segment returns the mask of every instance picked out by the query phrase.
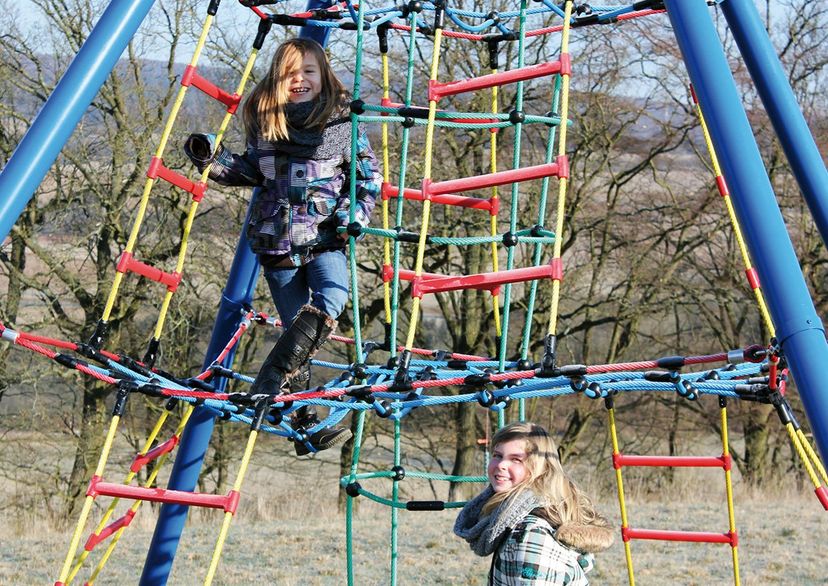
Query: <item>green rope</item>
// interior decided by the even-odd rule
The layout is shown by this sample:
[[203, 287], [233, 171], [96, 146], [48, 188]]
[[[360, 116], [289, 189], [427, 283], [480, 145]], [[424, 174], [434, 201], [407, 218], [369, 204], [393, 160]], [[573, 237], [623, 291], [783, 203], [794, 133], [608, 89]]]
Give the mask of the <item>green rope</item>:
[[[528, 355], [533, 317], [538, 285], [538, 281], [532, 281], [527, 306], [527, 314], [522, 337], [521, 350], [521, 358], [525, 360]], [[545, 223], [546, 211], [548, 196], [549, 178], [544, 176], [541, 186], [540, 199], [538, 208], [537, 225], [542, 227]], [[551, 126], [547, 135], [545, 159], [545, 163], [551, 163], [555, 152], [554, 148], [557, 129]], [[560, 106], [561, 76], [556, 76], [552, 100], [551, 112], [558, 113]], [[542, 247], [536, 245], [533, 256], [533, 266], [539, 266], [541, 262]]]

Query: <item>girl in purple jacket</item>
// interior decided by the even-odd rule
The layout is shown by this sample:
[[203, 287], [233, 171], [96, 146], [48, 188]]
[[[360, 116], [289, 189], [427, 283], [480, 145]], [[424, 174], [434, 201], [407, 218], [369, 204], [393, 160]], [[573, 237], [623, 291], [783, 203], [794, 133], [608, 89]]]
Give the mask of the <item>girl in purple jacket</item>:
[[[363, 127], [359, 127], [356, 153], [351, 152], [351, 125], [346, 92], [332, 69], [323, 48], [313, 40], [298, 38], [284, 42], [277, 50], [267, 75], [254, 89], [242, 108], [248, 146], [243, 154], [234, 154], [220, 145], [216, 153], [212, 135], [191, 134], [184, 150], [201, 171], [211, 164], [209, 176], [221, 185], [261, 187], [255, 191], [246, 232], [251, 248], [257, 254], [285, 330], [265, 360], [251, 388], [251, 395], [276, 395], [306, 389], [309, 379], [309, 361], [331, 334], [348, 299], [348, 273], [345, 249], [348, 234], [337, 230], [350, 222], [350, 166], [353, 157], [356, 170], [356, 224], [367, 226], [383, 178]], [[344, 428], [321, 428], [294, 446], [298, 455], [329, 448], [347, 440], [352, 434]], [[293, 428], [303, 433], [320, 422], [313, 407], [299, 407], [293, 417]]]

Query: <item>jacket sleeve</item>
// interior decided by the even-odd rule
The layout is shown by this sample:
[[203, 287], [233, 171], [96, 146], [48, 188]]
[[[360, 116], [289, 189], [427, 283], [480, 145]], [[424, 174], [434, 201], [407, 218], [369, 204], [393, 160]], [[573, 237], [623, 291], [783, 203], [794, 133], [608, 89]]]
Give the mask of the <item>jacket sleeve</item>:
[[[358, 134], [357, 144], [355, 194], [356, 207], [355, 212], [355, 221], [364, 227], [369, 224], [371, 214], [377, 198], [380, 194], [383, 179], [379, 169], [379, 164], [371, 147], [365, 130], [360, 126]], [[336, 220], [337, 226], [347, 226], [350, 222], [350, 166], [346, 165], [346, 179], [343, 190], [337, 202]]]
[[191, 134], [185, 143], [184, 148], [185, 152], [201, 173], [210, 164], [209, 178], [222, 185], [229, 186], [249, 186], [253, 187], [262, 185], [263, 177], [251, 159], [252, 148], [248, 144], [248, 151], [241, 155], [233, 153], [222, 144], [215, 148], [216, 136], [211, 134]]
[[573, 586], [585, 586], [588, 582], [585, 574], [591, 567], [590, 560], [581, 560], [582, 556], [558, 542], [549, 529], [534, 523], [523, 523], [515, 529], [496, 553], [492, 566], [491, 583], [502, 586], [557, 586], [563, 584], [569, 584]]

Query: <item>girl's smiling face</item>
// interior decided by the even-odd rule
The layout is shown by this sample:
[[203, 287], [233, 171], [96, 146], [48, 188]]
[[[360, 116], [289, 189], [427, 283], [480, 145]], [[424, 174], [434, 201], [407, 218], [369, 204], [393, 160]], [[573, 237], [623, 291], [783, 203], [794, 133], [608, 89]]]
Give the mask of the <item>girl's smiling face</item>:
[[320, 65], [314, 55], [309, 52], [304, 55], [300, 67], [288, 73], [286, 80], [288, 87], [288, 98], [291, 103], [298, 103], [312, 101], [320, 94], [322, 85], [322, 78]]
[[488, 478], [493, 489], [496, 493], [507, 491], [512, 489], [525, 480], [528, 475], [526, 464], [528, 456], [526, 452], [526, 442], [520, 439], [516, 439], [501, 443], [495, 446], [487, 470]]

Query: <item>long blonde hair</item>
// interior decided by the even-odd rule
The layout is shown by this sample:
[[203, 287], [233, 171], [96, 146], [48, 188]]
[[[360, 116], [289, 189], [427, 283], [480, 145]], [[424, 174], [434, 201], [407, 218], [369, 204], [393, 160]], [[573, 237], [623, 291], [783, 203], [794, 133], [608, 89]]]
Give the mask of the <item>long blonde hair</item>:
[[488, 514], [503, 502], [516, 496], [526, 490], [531, 490], [542, 503], [542, 515], [555, 527], [565, 523], [594, 524], [605, 525], [604, 519], [598, 516], [589, 497], [581, 491], [563, 470], [554, 442], [543, 427], [529, 422], [518, 422], [503, 427], [494, 436], [492, 440], [493, 449], [500, 444], [514, 440], [521, 440], [525, 442], [527, 476], [522, 482], [510, 490], [494, 494], [483, 507], [483, 514]]
[[256, 136], [258, 131], [267, 141], [288, 140], [288, 123], [285, 106], [289, 103], [289, 74], [301, 66], [306, 55], [310, 54], [315, 57], [319, 65], [321, 76], [321, 89], [316, 105], [308, 117], [305, 128], [317, 128], [322, 129], [335, 112], [342, 109], [346, 94], [344, 86], [336, 76], [322, 47], [314, 40], [303, 38], [295, 38], [282, 43], [277, 50], [267, 74], [255, 87], [243, 106], [243, 115], [245, 127], [248, 136]]

